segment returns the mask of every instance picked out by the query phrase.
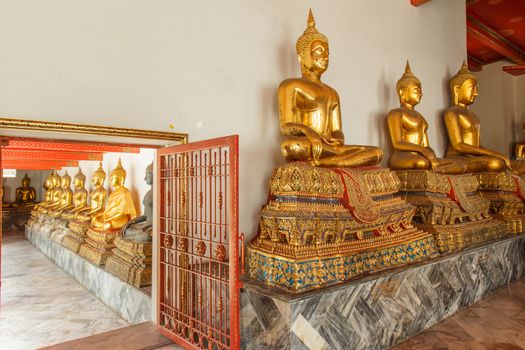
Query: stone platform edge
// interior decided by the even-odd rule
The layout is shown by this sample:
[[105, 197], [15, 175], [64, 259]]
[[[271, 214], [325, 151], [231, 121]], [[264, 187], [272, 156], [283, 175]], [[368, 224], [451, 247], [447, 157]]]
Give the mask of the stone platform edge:
[[25, 229], [25, 235], [29, 242], [64, 271], [72, 277], [86, 289], [125, 320], [131, 324], [136, 324], [152, 320], [151, 317], [151, 296], [136, 288], [129, 285], [112, 274], [82, 258], [53, 240], [38, 233]]
[[246, 281], [241, 296], [241, 344], [243, 349], [288, 349], [292, 350], [323, 349], [379, 349], [391, 347], [447, 318], [505, 286], [522, 275], [525, 267], [525, 234], [472, 247], [465, 250], [422, 262], [380, 272], [336, 286], [295, 295], [273, 288], [264, 288], [258, 283]]

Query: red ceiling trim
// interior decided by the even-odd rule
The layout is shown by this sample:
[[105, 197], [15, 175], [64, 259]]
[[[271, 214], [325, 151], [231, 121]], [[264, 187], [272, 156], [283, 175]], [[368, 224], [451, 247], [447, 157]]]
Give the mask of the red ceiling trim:
[[515, 76], [524, 75], [525, 73], [525, 65], [520, 65], [516, 66], [505, 66], [501, 69], [504, 69], [502, 70], [510, 74]]
[[80, 160], [103, 161], [103, 153], [89, 152], [74, 152], [52, 151], [29, 150], [9, 149], [4, 149], [2, 152], [2, 159], [7, 160]]
[[481, 71], [485, 63], [482, 61], [470, 55], [468, 55], [468, 66], [471, 71]]
[[78, 161], [59, 161], [37, 160], [30, 161], [24, 160], [1, 160], [1, 169], [36, 169], [40, 170], [51, 169], [59, 169], [63, 167], [78, 167]]
[[467, 32], [474, 38], [507, 58], [517, 64], [525, 64], [525, 52], [497, 32], [487, 24], [467, 10]]
[[410, 2], [412, 5], [417, 7], [418, 6], [422, 5], [431, 1], [432, 0], [410, 0]]
[[135, 153], [139, 153], [140, 149], [137, 147], [124, 146], [118, 145], [104, 144], [64, 142], [55, 142], [34, 140], [14, 139], [8, 139], [4, 148], [5, 149], [27, 150], [60, 151], [65, 152], [69, 151], [82, 152], [116, 152]]

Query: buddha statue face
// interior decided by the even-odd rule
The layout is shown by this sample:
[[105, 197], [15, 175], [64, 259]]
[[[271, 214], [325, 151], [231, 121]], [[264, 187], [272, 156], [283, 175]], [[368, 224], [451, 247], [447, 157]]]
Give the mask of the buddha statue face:
[[455, 93], [458, 103], [465, 105], [469, 105], [473, 103], [475, 99], [478, 94], [477, 87], [477, 82], [472, 79], [467, 79], [459, 86], [455, 86]]
[[26, 187], [24, 188], [30, 187], [30, 180], [27, 176], [27, 174], [22, 180], [22, 187]]
[[99, 166], [92, 176], [91, 182], [94, 187], [102, 187], [106, 177], [106, 174], [102, 167], [102, 163], [100, 161]]
[[412, 106], [414, 106], [418, 104], [421, 100], [423, 94], [422, 93], [421, 85], [416, 83], [415, 84], [411, 84], [406, 88], [398, 91], [399, 97], [401, 104], [408, 104]]
[[327, 37], [318, 31], [315, 26], [315, 21], [312, 13], [310, 9], [307, 23], [307, 27], [302, 36], [297, 41], [296, 46], [296, 50], [302, 73], [308, 75], [313, 75], [318, 77], [328, 69], [329, 55], [328, 41]]
[[146, 168], [145, 175], [145, 182], [149, 185], [151, 185], [153, 182], [153, 164], [151, 164]]
[[118, 174], [111, 174], [110, 178], [111, 186], [114, 187], [119, 187], [123, 186], [125, 178], [121, 176]]
[[71, 179], [69, 175], [68, 176], [67, 173], [62, 177], [61, 182], [61, 186], [64, 190], [65, 189], [69, 188], [71, 183]]
[[76, 189], [80, 189], [80, 188], [84, 187], [84, 179], [83, 179], [79, 177], [75, 177], [74, 180], [74, 186]]

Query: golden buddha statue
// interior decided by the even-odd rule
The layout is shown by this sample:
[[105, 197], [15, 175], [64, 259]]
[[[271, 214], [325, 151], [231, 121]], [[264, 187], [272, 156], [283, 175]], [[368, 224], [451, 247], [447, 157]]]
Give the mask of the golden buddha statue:
[[105, 181], [106, 174], [102, 167], [101, 161], [97, 170], [93, 173], [91, 182], [93, 186], [93, 189], [90, 193], [90, 206], [86, 206], [78, 210], [74, 215], [74, 219], [80, 221], [85, 222], [90, 221], [93, 215], [104, 211], [107, 194], [107, 190], [105, 189], [103, 185]]
[[61, 178], [61, 187], [60, 200], [58, 205], [54, 207], [48, 209], [48, 214], [54, 217], [60, 216], [63, 212], [68, 210], [73, 207], [72, 203], [73, 199], [73, 192], [70, 187], [71, 183], [71, 178], [66, 170], [64, 175]]
[[[46, 203], [41, 203], [37, 211], [42, 214], [47, 214], [49, 210], [59, 206], [60, 205], [61, 191], [62, 193], [61, 182], [61, 178], [54, 170], [50, 176], [49, 199], [51, 200]], [[47, 192], [46, 195], [47, 198]]]
[[339, 96], [334, 89], [321, 82], [321, 76], [328, 67], [329, 56], [328, 39], [316, 29], [313, 15], [310, 9], [306, 30], [297, 41], [296, 50], [301, 67], [302, 77], [298, 78], [287, 79], [280, 84], [278, 91], [280, 126], [281, 133], [284, 137], [281, 147], [284, 158], [288, 161], [306, 161], [316, 166], [341, 167], [352, 167], [370, 165], [375, 165], [381, 161], [383, 153], [380, 148], [368, 146], [345, 145], [341, 119]]
[[525, 163], [517, 161], [512, 161], [506, 156], [502, 154], [483, 147], [480, 141], [480, 122], [475, 113], [468, 109], [473, 102], [478, 94], [477, 87], [477, 79], [468, 69], [464, 60], [462, 67], [458, 72], [450, 81], [450, 89], [453, 105], [446, 110], [444, 118], [447, 131], [449, 138], [449, 143], [446, 154], [446, 158], [458, 159], [467, 163], [467, 172], [499, 172], [509, 169], [521, 174], [525, 172]]
[[98, 230], [107, 231], [120, 229], [130, 220], [134, 219], [136, 216], [136, 210], [129, 190], [124, 185], [126, 176], [126, 172], [122, 166], [120, 158], [117, 167], [111, 172], [110, 177], [111, 185], [113, 189], [108, 199], [104, 212], [96, 214], [91, 221], [91, 227]]
[[28, 177], [26, 173], [25, 175], [21, 182], [22, 186], [17, 188], [15, 194], [16, 192], [16, 200], [17, 204], [22, 204], [22, 205], [34, 203], [36, 199], [36, 192], [34, 188], [30, 186], [31, 181], [29, 177]]
[[86, 176], [82, 172], [80, 166], [77, 173], [74, 178], [73, 184], [75, 189], [73, 193], [72, 204], [69, 209], [64, 208], [61, 216], [65, 219], [69, 220], [73, 219], [75, 214], [87, 206], [87, 202], [88, 192], [85, 187]]
[[424, 117], [413, 108], [420, 102], [422, 95], [421, 82], [412, 72], [408, 61], [403, 75], [398, 81], [396, 85], [397, 92], [401, 106], [389, 112], [387, 119], [388, 126], [394, 150], [391, 156], [389, 163], [390, 168], [397, 170], [424, 169], [432, 170], [437, 173], [452, 174], [459, 174], [465, 172], [466, 166], [461, 162], [448, 159], [441, 159], [437, 158], [435, 152], [429, 145], [427, 133], [428, 125]]

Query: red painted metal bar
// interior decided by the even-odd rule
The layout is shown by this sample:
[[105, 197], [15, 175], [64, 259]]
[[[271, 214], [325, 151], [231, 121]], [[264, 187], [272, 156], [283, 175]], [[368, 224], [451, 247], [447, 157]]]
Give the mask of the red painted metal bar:
[[485, 45], [504, 56], [516, 64], [520, 65], [525, 63], [525, 52], [513, 43], [505, 38], [481, 19], [467, 10], [467, 30], [468, 36], [471, 36]]
[[63, 167], [78, 167], [78, 161], [55, 161], [39, 160], [35, 160], [30, 162], [26, 160], [2, 160], [1, 165], [2, 169], [23, 169], [27, 170], [32, 169], [38, 170], [55, 169], [59, 169]]
[[418, 6], [422, 5], [431, 1], [432, 0], [410, 0], [410, 2], [412, 5], [417, 7]]
[[87, 142], [78, 143], [72, 142], [62, 142], [52, 141], [36, 140], [14, 139], [8, 139], [4, 147], [5, 149], [28, 150], [65, 151], [88, 152], [116, 152], [139, 153], [140, 149], [137, 147], [116, 145], [99, 143]]
[[158, 198], [159, 218], [159, 246], [158, 309], [157, 322], [162, 333], [186, 349], [240, 349], [240, 278], [238, 216], [238, 136], [231, 136], [212, 140], [159, 149], [157, 155], [159, 194]]
[[484, 62], [481, 61], [470, 55], [468, 55], [468, 68], [472, 71], [481, 71], [483, 67], [484, 63]]
[[23, 150], [11, 149], [5, 149], [3, 152], [3, 160], [26, 160], [30, 161], [35, 160], [84, 160], [103, 161], [103, 153], [97, 152], [78, 152], [56, 151]]

